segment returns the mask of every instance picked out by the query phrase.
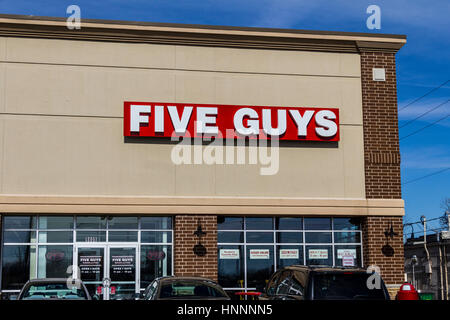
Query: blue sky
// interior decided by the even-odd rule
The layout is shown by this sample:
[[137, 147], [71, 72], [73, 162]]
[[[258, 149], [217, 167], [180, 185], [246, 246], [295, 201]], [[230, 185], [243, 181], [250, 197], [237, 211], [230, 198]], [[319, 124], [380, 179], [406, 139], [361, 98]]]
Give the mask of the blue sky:
[[[323, 1], [319, 0], [139, 0], [104, 0], [100, 1], [84, 0], [0, 0], [0, 13], [65, 17], [67, 5], [76, 4], [81, 7], [82, 18], [182, 23], [303, 29], [404, 34], [408, 35], [408, 42], [397, 55], [397, 72], [399, 109], [410, 102], [450, 79], [450, 63], [449, 59], [450, 45], [450, 0], [390, 0], [386, 1], [344, 0]], [[450, 116], [444, 120], [416, 134], [401, 140], [402, 170], [402, 179], [403, 183], [450, 167]], [[418, 221], [421, 215], [431, 218], [442, 215], [441, 201], [446, 197], [450, 197], [450, 169], [442, 173], [411, 183], [404, 184], [402, 190], [406, 205], [406, 222]], [[450, 98], [450, 81], [445, 86], [403, 110], [399, 114], [400, 125]], [[400, 137], [405, 136], [441, 118], [450, 113], [450, 102], [430, 114], [400, 129]], [[366, 26], [366, 8], [373, 4], [381, 7], [381, 30], [368, 30]]]

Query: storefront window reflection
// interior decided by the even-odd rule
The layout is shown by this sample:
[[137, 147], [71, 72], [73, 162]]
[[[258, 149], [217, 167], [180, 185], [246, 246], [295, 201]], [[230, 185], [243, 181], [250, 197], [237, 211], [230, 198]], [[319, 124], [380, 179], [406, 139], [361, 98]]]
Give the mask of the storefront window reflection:
[[[8, 290], [8, 294], [16, 294], [29, 279], [38, 278], [66, 278], [77, 272], [85, 282], [91, 293], [95, 293], [107, 273], [114, 276], [129, 269], [124, 263], [125, 256], [132, 266], [131, 274], [120, 274], [120, 285], [115, 286], [116, 297], [130, 291], [134, 296], [134, 291], [144, 290], [155, 277], [171, 275], [173, 259], [172, 249], [173, 241], [172, 218], [167, 216], [146, 217], [116, 216], [109, 217], [105, 216], [10, 216], [2, 216], [2, 259], [1, 290]], [[74, 271], [73, 265], [78, 266], [80, 270]], [[135, 283], [137, 278], [141, 279], [141, 283]], [[98, 260], [98, 264], [92, 264]], [[4, 293], [3, 298], [8, 296]]]
[[295, 264], [303, 265], [346, 266], [362, 266], [362, 250], [360, 224], [360, 219], [356, 217], [349, 218], [311, 217], [278, 217], [274, 218], [266, 217], [224, 217], [218, 216], [218, 273], [219, 283], [227, 290], [231, 292], [242, 290], [253, 290], [263, 285], [273, 272], [283, 267]]

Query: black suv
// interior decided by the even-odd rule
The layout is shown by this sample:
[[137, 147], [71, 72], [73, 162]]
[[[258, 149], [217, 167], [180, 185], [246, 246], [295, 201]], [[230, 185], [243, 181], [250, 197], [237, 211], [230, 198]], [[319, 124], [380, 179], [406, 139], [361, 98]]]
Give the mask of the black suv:
[[293, 265], [279, 270], [273, 274], [260, 296], [259, 300], [391, 300], [383, 280], [380, 275], [368, 273], [363, 269], [351, 268], [321, 267]]

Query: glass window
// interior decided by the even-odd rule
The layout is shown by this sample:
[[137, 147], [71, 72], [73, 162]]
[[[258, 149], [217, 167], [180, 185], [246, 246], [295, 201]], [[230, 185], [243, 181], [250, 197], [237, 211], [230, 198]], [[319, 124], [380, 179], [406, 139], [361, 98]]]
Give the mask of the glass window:
[[141, 234], [141, 242], [144, 243], [168, 243], [172, 242], [172, 232], [170, 231], [142, 231]]
[[138, 239], [138, 232], [136, 231], [109, 231], [108, 236], [108, 241], [113, 242], [136, 242]]
[[104, 216], [77, 216], [76, 219], [76, 228], [79, 229], [106, 229], [106, 217]]
[[141, 220], [141, 229], [172, 229], [172, 221], [171, 217], [142, 217]]
[[69, 243], [73, 242], [73, 231], [40, 231], [39, 234], [39, 242], [42, 243]]
[[358, 267], [362, 266], [361, 251], [361, 245], [335, 245], [335, 260], [336, 266], [345, 266], [349, 267], [358, 266]]
[[246, 225], [246, 229], [249, 230], [273, 230], [273, 219], [271, 218], [267, 218], [263, 217], [265, 218], [247, 218], [245, 219]]
[[108, 220], [108, 228], [111, 229], [137, 229], [138, 227], [138, 218], [136, 217], [109, 217]]
[[5, 231], [3, 234], [3, 242], [6, 243], [35, 243], [36, 241], [36, 232], [34, 231]]
[[234, 288], [245, 288], [244, 284], [244, 257], [243, 246], [235, 245], [218, 245], [218, 280], [219, 284], [223, 287]]
[[219, 231], [218, 234], [218, 243], [243, 243], [244, 241], [243, 232], [231, 232]]
[[276, 247], [277, 249], [277, 267], [278, 269], [291, 265], [303, 265], [304, 263], [303, 250], [303, 246], [280, 245]]
[[273, 246], [256, 245], [252, 246], [247, 245], [247, 288], [265, 287], [267, 283], [274, 271]]
[[155, 278], [172, 274], [172, 247], [169, 245], [141, 245], [141, 288], [147, 287]]
[[333, 221], [333, 226], [334, 230], [360, 230], [361, 219], [359, 218], [334, 218]]
[[276, 218], [276, 229], [279, 230], [302, 230], [303, 228], [302, 218], [289, 218], [291, 217], [286, 218], [282, 217], [284, 218]]
[[309, 265], [323, 265], [332, 266], [333, 264], [333, 259], [331, 246], [306, 246], [306, 264]]
[[268, 296], [272, 296], [275, 295], [276, 291], [276, 287], [281, 274], [281, 272], [279, 271], [272, 276], [268, 283], [266, 290], [266, 292]]
[[2, 290], [20, 290], [27, 281], [31, 278], [35, 278], [36, 276], [35, 272], [36, 250], [36, 246], [22, 245], [9, 245], [3, 246], [2, 259]]
[[337, 243], [360, 243], [361, 241], [359, 232], [334, 232], [334, 242]]
[[278, 232], [276, 233], [277, 237], [277, 242], [280, 243], [303, 243], [303, 233], [299, 232]]
[[82, 300], [87, 300], [86, 294], [83, 288], [78, 288], [74, 285], [71, 289], [66, 282], [52, 282], [50, 283], [41, 283], [27, 287], [22, 295], [22, 299], [27, 300], [52, 300], [56, 297], [59, 299]]
[[332, 237], [331, 232], [306, 232], [305, 235], [305, 242], [308, 243], [331, 243], [332, 241]]
[[273, 243], [273, 236], [274, 236], [273, 232], [247, 232], [246, 235], [246, 239], [247, 243]]
[[82, 242], [105, 242], [106, 240], [106, 231], [77, 231], [76, 234], [77, 241]]
[[39, 229], [73, 229], [73, 217], [61, 216], [40, 216], [39, 219]]
[[38, 278], [67, 278], [72, 275], [67, 273], [68, 269], [73, 263], [73, 245], [48, 245], [44, 246], [40, 245], [38, 253]]
[[218, 216], [217, 218], [218, 230], [243, 230], [243, 226], [244, 220], [243, 218], [235, 217], [228, 217]]
[[306, 230], [331, 230], [331, 218], [304, 218], [305, 231]]
[[35, 229], [36, 227], [36, 219], [35, 217], [25, 216], [5, 216], [3, 220], [3, 223], [4, 229]]

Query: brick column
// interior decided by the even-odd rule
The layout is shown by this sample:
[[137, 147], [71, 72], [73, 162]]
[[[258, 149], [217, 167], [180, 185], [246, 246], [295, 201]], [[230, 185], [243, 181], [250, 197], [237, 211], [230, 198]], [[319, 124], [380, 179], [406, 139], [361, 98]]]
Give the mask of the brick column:
[[[365, 192], [368, 199], [401, 199], [400, 159], [398, 128], [395, 52], [362, 50], [361, 57], [362, 103], [363, 113], [365, 170]], [[402, 216], [398, 217], [366, 217], [363, 222], [363, 239], [364, 261], [365, 266], [376, 265], [380, 267], [382, 276], [392, 293], [396, 292], [403, 281], [404, 260]], [[373, 68], [385, 68], [386, 81], [373, 81]], [[397, 235], [392, 238], [387, 238], [383, 232], [390, 229], [391, 223]]]
[[[177, 276], [196, 276], [205, 277], [217, 281], [218, 276], [217, 247], [217, 216], [203, 215], [177, 215], [175, 218], [175, 245], [174, 268], [174, 274]], [[203, 230], [207, 234], [201, 238], [201, 243], [206, 249], [206, 254], [203, 256], [199, 256], [194, 253], [193, 248], [198, 242], [198, 237], [194, 235], [199, 221]]]

